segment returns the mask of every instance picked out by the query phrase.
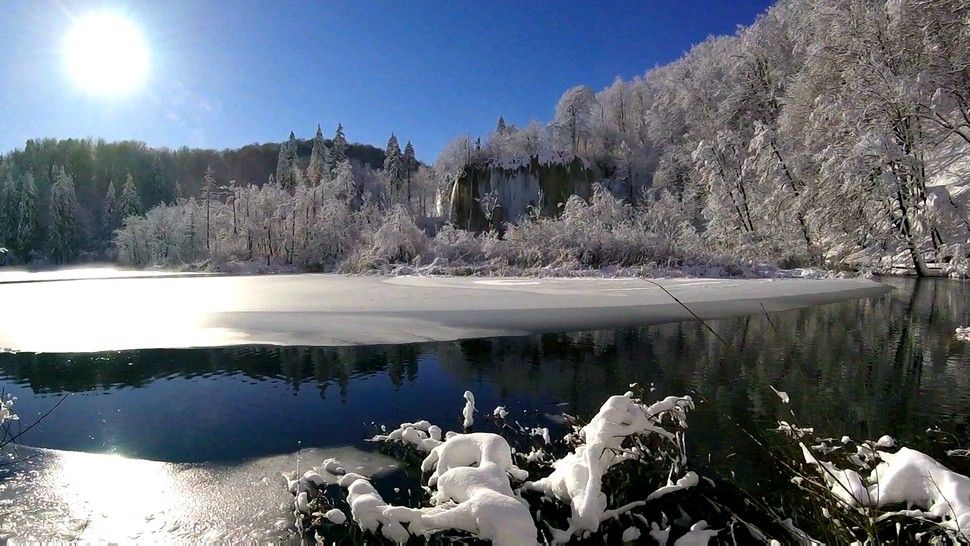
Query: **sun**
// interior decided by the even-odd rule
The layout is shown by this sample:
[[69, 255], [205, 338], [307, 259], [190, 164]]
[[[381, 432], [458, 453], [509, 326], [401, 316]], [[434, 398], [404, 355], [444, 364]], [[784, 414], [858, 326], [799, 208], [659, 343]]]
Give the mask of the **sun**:
[[79, 88], [89, 93], [99, 95], [120, 95], [129, 93], [142, 85], [147, 75], [149, 66], [149, 51], [142, 34], [137, 26], [127, 18], [112, 12], [90, 13], [76, 20], [65, 40], [65, 61], [67, 70]]

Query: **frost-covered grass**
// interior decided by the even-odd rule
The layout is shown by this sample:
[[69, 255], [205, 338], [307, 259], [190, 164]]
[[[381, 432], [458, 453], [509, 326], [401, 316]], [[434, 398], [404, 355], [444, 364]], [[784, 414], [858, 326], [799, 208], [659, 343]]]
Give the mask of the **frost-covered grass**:
[[[483, 540], [497, 544], [654, 542], [659, 544], [756, 543], [788, 543], [821, 540], [837, 543], [860, 541], [966, 542], [970, 523], [970, 479], [951, 470], [925, 453], [899, 445], [887, 435], [872, 442], [816, 437], [815, 429], [780, 420], [776, 436], [784, 442], [762, 444], [777, 463], [777, 477], [788, 481], [801, 502], [787, 503], [764, 497], [756, 499], [716, 476], [712, 479], [687, 468], [686, 439], [688, 417], [696, 402], [690, 397], [668, 397], [651, 404], [642, 401], [643, 389], [610, 397], [586, 424], [567, 414], [568, 433], [555, 439], [547, 428], [522, 425], [502, 405], [489, 412], [476, 412], [469, 391], [462, 415], [466, 432], [447, 432], [427, 421], [406, 422], [371, 439], [379, 448], [414, 464], [412, 478], [421, 482], [421, 489], [409, 488], [406, 496], [374, 479], [348, 472], [334, 459], [301, 474], [285, 474], [299, 528], [306, 537], [366, 543], [381, 539], [394, 543], [426, 540], [432, 543]], [[495, 432], [468, 431], [469, 413], [476, 414]], [[783, 404], [789, 404], [789, 394], [774, 390]]]

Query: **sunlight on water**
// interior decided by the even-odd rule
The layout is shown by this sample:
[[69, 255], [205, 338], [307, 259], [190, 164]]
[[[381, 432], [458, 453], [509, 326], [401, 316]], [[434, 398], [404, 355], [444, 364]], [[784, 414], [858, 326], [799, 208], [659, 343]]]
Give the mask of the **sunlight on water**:
[[[30, 457], [30, 463], [16, 468], [13, 476], [0, 480], [0, 544], [5, 537], [66, 541], [129, 543], [133, 541], [165, 542], [262, 541], [291, 537], [293, 525], [289, 498], [280, 474], [296, 468], [297, 458], [295, 454], [264, 457], [231, 464], [179, 464], [129, 458], [116, 455], [22, 448], [21, 455]], [[393, 471], [400, 463], [388, 457], [350, 447], [300, 451], [300, 469], [319, 464], [328, 457], [337, 457], [360, 474], [373, 475]]]
[[104, 540], [119, 540], [138, 536], [157, 514], [170, 511], [180, 500], [174, 493], [174, 482], [170, 465], [158, 462], [127, 458], [116, 455], [104, 455], [71, 452], [59, 457], [59, 464], [52, 469], [57, 483], [53, 489], [69, 509], [72, 517], [89, 521], [82, 534]]

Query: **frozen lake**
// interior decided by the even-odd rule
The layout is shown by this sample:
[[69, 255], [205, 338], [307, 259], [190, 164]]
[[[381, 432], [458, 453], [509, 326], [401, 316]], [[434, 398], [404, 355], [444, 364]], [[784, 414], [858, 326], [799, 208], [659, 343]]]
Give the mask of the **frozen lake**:
[[[266, 276], [163, 276], [127, 277], [100, 272], [95, 278], [85, 279], [78, 272], [53, 282], [4, 282], [0, 277], [0, 348], [18, 351], [51, 352], [81, 352], [132, 349], [203, 347], [242, 345], [354, 345], [404, 343], [628, 327], [691, 319], [691, 314], [653, 283], [632, 279], [566, 279], [343, 276], [311, 274]], [[655, 281], [705, 319], [783, 310], [881, 294], [887, 287], [862, 279], [666, 279]]]
[[[363, 440], [381, 426], [422, 418], [458, 430], [464, 389], [473, 390], [483, 415], [501, 403], [523, 424], [565, 432], [554, 416], [564, 412], [588, 418], [609, 394], [626, 391], [631, 382], [654, 386], [656, 396], [691, 393], [704, 398], [689, 418], [688, 449], [691, 469], [716, 479], [734, 471], [738, 482], [758, 492], [780, 488], [760, 471], [766, 459], [725, 416], [752, 431], [767, 431], [793, 411], [824, 434], [875, 437], [885, 434], [923, 446], [926, 428], [938, 426], [965, 444], [970, 440], [970, 344], [955, 341], [952, 329], [970, 323], [970, 282], [890, 280], [892, 293], [868, 281], [668, 280], [663, 285], [701, 315], [718, 317], [709, 323], [729, 345], [724, 346], [698, 322], [648, 323], [685, 318], [655, 286], [633, 280], [439, 279], [295, 275], [274, 277], [165, 278], [0, 284], [0, 294], [21, 306], [45, 297], [22, 321], [2, 313], [1, 344], [30, 349], [0, 356], [0, 389], [19, 397], [16, 408], [28, 424], [68, 394], [57, 410], [24, 436], [20, 455], [33, 458], [0, 475], [0, 535], [92, 541], [262, 540], [292, 537], [289, 501], [278, 473], [335, 456], [366, 472], [382, 472], [384, 487], [409, 483], [396, 463]], [[103, 351], [113, 338], [138, 334], [162, 348]], [[417, 343], [361, 344], [372, 338], [340, 337], [360, 326], [368, 336], [389, 335], [391, 340], [426, 339]], [[378, 308], [395, 309], [394, 330], [382, 334]], [[531, 312], [550, 333], [537, 333], [519, 325]], [[768, 384], [791, 394], [791, 405], [782, 405]], [[279, 328], [272, 328], [275, 307], [286, 310]], [[482, 417], [475, 430], [491, 430], [494, 425]], [[186, 304], [191, 312], [182, 318], [172, 310]], [[503, 312], [517, 326], [502, 330]], [[310, 346], [339, 339], [343, 346]], [[408, 492], [382, 491], [388, 499]], [[168, 327], [178, 335], [151, 332]], [[449, 297], [456, 310], [443, 309]]]

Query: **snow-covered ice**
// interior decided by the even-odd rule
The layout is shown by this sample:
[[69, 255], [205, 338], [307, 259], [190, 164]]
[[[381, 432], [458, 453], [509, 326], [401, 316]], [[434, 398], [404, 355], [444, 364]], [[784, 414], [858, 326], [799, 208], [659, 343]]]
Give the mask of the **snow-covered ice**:
[[[639, 279], [540, 278], [522, 284], [522, 279], [486, 279], [470, 277], [391, 277], [302, 274], [298, 275], [70, 280], [56, 282], [0, 283], [0, 301], [14, 313], [0, 313], [0, 348], [22, 351], [69, 352], [250, 344], [289, 345], [346, 345], [385, 344], [629, 327], [693, 319], [692, 315], [655, 285]], [[662, 279], [658, 282], [704, 319], [778, 311], [845, 300], [877, 296], [889, 290], [887, 286], [865, 279]]]

